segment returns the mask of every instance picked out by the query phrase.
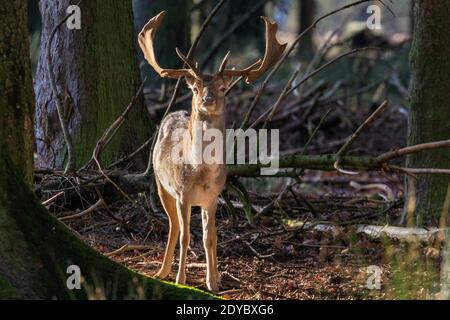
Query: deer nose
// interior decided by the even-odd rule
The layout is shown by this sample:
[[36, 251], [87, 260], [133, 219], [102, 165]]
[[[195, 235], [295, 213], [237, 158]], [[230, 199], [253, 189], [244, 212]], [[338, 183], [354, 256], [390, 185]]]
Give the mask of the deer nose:
[[212, 96], [206, 96], [202, 98], [202, 101], [204, 105], [211, 105], [215, 102], [215, 98]]

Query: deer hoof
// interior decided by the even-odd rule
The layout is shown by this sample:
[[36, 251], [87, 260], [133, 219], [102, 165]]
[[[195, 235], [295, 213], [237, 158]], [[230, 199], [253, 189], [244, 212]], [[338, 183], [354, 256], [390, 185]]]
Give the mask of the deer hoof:
[[170, 272], [166, 272], [161, 270], [162, 271], [160, 271], [154, 275], [154, 277], [160, 279], [164, 279], [168, 276]]

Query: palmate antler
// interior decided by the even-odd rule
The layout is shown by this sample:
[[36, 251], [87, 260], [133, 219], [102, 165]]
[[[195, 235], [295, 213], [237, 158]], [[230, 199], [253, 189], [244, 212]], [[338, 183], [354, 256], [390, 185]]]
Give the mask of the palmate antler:
[[[259, 60], [245, 69], [226, 69], [229, 56], [229, 52], [225, 57], [220, 67], [219, 75], [231, 77], [239, 77], [241, 76], [245, 78], [246, 83], [251, 83], [260, 77], [282, 57], [287, 44], [280, 44], [276, 38], [276, 34], [278, 28], [276, 23], [271, 21], [266, 17], [262, 17], [265, 23], [266, 30], [265, 35], [266, 45], [264, 58]], [[162, 69], [156, 60], [154, 48], [154, 41], [155, 35], [161, 24], [167, 12], [163, 11], [148, 22], [140, 33], [138, 39], [141, 48], [147, 61], [161, 77], [179, 78], [185, 76], [189, 76], [198, 78], [202, 75], [195, 65], [177, 49], [176, 50], [178, 55], [190, 69]]]
[[163, 69], [158, 63], [155, 55], [154, 44], [154, 40], [156, 33], [161, 25], [166, 13], [167, 12], [163, 11], [156, 16], [151, 19], [143, 28], [138, 37], [138, 41], [145, 58], [147, 61], [160, 76], [163, 77], [175, 78], [177, 79], [186, 76], [196, 77], [196, 78], [200, 77], [200, 73], [193, 63], [186, 58], [177, 48], [176, 50], [178, 55], [185, 63], [190, 69]]
[[229, 56], [229, 52], [225, 57], [221, 65], [219, 73], [225, 76], [234, 77], [244, 77], [246, 83], [250, 83], [256, 80], [264, 74], [269, 69], [278, 62], [285, 50], [287, 44], [280, 44], [276, 37], [278, 27], [276, 23], [270, 21], [266, 16], [261, 16], [265, 23], [265, 41], [266, 45], [264, 58], [259, 60], [245, 69], [225, 69]]

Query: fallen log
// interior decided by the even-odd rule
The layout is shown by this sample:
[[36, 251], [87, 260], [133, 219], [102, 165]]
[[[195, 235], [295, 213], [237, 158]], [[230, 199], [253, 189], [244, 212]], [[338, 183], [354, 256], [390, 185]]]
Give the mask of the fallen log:
[[442, 243], [448, 232], [448, 229], [430, 228], [431, 229], [419, 228], [410, 228], [391, 226], [362, 225], [357, 226], [357, 233], [366, 235], [372, 239], [378, 239], [386, 237], [390, 239], [397, 240], [404, 242], [422, 243], [427, 244]]
[[[374, 240], [386, 238], [400, 242], [411, 243], [434, 244], [442, 244], [447, 237], [449, 229], [435, 228], [431, 228], [427, 229], [423, 228], [414, 228], [393, 226], [363, 225], [357, 225], [355, 230], [356, 234], [362, 234]], [[319, 232], [330, 233], [336, 232], [339, 227], [331, 224], [322, 224], [306, 223], [303, 229], [308, 230], [314, 230]]]

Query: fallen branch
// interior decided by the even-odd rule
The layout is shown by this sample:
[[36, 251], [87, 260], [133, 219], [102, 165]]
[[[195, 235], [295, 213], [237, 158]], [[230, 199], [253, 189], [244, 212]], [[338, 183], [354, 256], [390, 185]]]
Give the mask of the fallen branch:
[[105, 253], [105, 256], [109, 257], [113, 257], [119, 255], [128, 251], [140, 250], [140, 251], [144, 250], [148, 250], [152, 248], [152, 246], [144, 245], [131, 245], [127, 244], [114, 251], [107, 253]]
[[95, 211], [100, 207], [104, 207], [105, 205], [105, 201], [101, 198], [93, 205], [80, 213], [72, 215], [59, 218], [60, 221], [65, 221], [82, 217]]
[[[433, 228], [429, 229], [419, 228], [413, 228], [390, 226], [364, 225], [356, 225], [355, 234], [363, 234], [374, 240], [383, 238], [383, 237], [402, 242], [412, 243], [433, 244], [442, 243], [445, 239], [441, 236], [450, 230], [446, 229]], [[219, 243], [218, 245], [221, 246], [227, 245], [232, 242], [240, 241], [247, 244], [249, 240], [261, 239], [303, 231], [313, 231], [325, 233], [335, 233], [342, 226], [337, 226], [332, 224], [316, 222], [304, 222], [301, 227], [285, 230], [280, 230], [275, 232], [264, 234], [258, 231], [250, 233]]]
[[395, 239], [404, 242], [417, 242], [429, 244], [433, 244], [437, 241], [441, 241], [440, 236], [443, 231], [448, 231], [448, 229], [443, 229], [433, 228], [429, 229], [419, 228], [407, 228], [391, 226], [358, 225], [357, 229], [357, 233], [364, 234], [368, 236], [372, 239], [378, 239], [383, 237], [387, 237], [391, 239]]
[[377, 161], [381, 163], [386, 163], [395, 158], [403, 157], [403, 156], [417, 153], [430, 150], [445, 148], [450, 148], [450, 140], [442, 140], [444, 141], [439, 141], [421, 144], [416, 145], [407, 147], [389, 152], [383, 154], [377, 157]]
[[276, 254], [274, 253], [266, 255], [263, 255], [258, 252], [249, 242], [245, 241], [242, 242], [256, 255], [254, 256], [258, 257], [260, 259], [264, 259], [271, 258]]
[[48, 199], [43, 202], [42, 203], [43, 206], [47, 206], [61, 196], [65, 194], [65, 192], [61, 191], [50, 198]]

